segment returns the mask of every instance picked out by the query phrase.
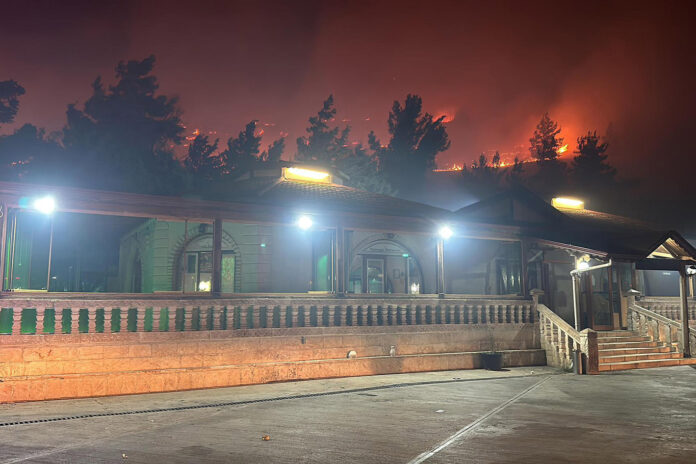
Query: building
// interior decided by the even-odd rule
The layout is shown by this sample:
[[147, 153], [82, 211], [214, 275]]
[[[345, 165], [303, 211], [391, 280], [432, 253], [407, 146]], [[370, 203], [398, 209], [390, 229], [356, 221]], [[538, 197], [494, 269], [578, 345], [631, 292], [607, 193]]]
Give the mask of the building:
[[[519, 188], [454, 212], [346, 187], [328, 171], [298, 166], [249, 173], [209, 199], [152, 196], [0, 182], [1, 237], [0, 354], [0, 393], [6, 401], [187, 389], [291, 379], [474, 367], [481, 367], [481, 351], [499, 352], [505, 365], [549, 364], [570, 367], [574, 352], [580, 352], [585, 372], [634, 367], [641, 361], [601, 352], [602, 336], [636, 335], [661, 343], [666, 359], [651, 357], [664, 365], [689, 361], [688, 315], [689, 274], [696, 250], [675, 231], [661, 231], [632, 220], [588, 210], [578, 200], [558, 199], [552, 204]], [[636, 289], [644, 295], [676, 298], [679, 317], [667, 318], [635, 302]]]

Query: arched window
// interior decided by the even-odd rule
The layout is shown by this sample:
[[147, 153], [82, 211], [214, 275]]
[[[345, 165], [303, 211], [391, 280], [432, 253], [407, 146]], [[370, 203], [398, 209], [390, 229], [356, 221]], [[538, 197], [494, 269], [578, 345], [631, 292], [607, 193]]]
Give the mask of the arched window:
[[365, 244], [358, 245], [353, 254], [348, 291], [352, 293], [395, 294], [417, 294], [422, 292], [422, 278], [419, 264], [416, 258], [401, 244], [396, 241], [388, 239], [378, 239]]

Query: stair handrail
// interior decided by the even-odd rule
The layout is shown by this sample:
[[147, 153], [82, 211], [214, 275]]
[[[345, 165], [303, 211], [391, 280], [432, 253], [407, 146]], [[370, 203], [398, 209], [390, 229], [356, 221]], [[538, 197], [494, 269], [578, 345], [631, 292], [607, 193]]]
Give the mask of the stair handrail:
[[[542, 347], [547, 351], [547, 364], [568, 369], [573, 365], [574, 360], [572, 352], [578, 349], [586, 358], [585, 373], [594, 374], [599, 372], [599, 357], [597, 339], [597, 334], [594, 330], [588, 329], [578, 331], [550, 309], [543, 304], [537, 303], [536, 307], [539, 314], [540, 331]], [[581, 373], [582, 367], [578, 366], [577, 371]]]
[[[669, 346], [676, 342], [678, 345], [679, 351], [683, 352], [683, 343], [680, 336], [682, 326], [681, 322], [673, 320], [655, 312], [640, 306], [634, 302], [629, 304], [628, 309], [628, 328], [637, 332], [641, 335], [651, 337], [653, 341], [663, 342]], [[690, 327], [690, 338], [696, 341], [696, 331]]]

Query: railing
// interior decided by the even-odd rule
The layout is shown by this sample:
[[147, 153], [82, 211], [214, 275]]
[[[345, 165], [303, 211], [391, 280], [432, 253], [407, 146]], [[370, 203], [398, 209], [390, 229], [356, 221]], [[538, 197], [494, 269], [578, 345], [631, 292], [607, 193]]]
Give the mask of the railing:
[[[681, 321], [681, 297], [643, 297], [640, 301], [641, 307], [660, 315], [675, 321]], [[696, 303], [693, 299], [689, 298], [689, 325], [692, 326], [696, 325]]]
[[0, 300], [0, 335], [44, 335], [87, 333], [167, 332], [315, 327], [389, 326], [443, 324], [514, 324], [535, 323], [532, 301], [524, 300], [411, 299], [407, 298], [373, 299], [322, 299], [270, 298], [245, 299], [155, 300], [92, 300], [80, 299], [6, 298]]
[[597, 333], [589, 328], [579, 332], [542, 303], [538, 304], [537, 309], [539, 316], [539, 324], [542, 346], [545, 350], [547, 355], [547, 364], [569, 370], [573, 365], [573, 351], [579, 350], [587, 359], [586, 369], [588, 373], [597, 373], [599, 368], [597, 337]]
[[[629, 305], [628, 318], [628, 325], [630, 330], [638, 331], [642, 336], [651, 336], [653, 341], [664, 342], [667, 346], [677, 344], [680, 351], [683, 351], [683, 345], [680, 334], [682, 329], [682, 324], [650, 309], [647, 309], [634, 303]], [[690, 343], [690, 347], [696, 347], [696, 330], [690, 327], [689, 333]]]

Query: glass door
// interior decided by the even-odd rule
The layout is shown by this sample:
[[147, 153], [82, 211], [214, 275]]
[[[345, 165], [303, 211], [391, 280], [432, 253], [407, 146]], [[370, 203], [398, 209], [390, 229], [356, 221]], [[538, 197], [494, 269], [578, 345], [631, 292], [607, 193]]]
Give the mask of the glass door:
[[589, 309], [589, 320], [591, 328], [595, 330], [613, 330], [613, 317], [609, 268], [602, 268], [584, 273], [585, 287], [586, 308]]
[[366, 261], [366, 271], [367, 291], [368, 293], [381, 294], [385, 292], [384, 283], [384, 259], [376, 258], [368, 258]]

